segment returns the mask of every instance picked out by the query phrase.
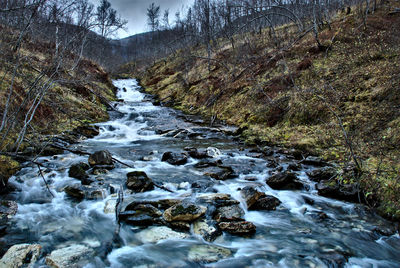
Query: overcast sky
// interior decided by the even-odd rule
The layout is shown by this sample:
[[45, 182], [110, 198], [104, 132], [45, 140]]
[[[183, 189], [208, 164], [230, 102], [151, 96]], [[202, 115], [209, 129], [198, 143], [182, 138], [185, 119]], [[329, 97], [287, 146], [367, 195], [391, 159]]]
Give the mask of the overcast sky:
[[[149, 29], [147, 25], [147, 17], [146, 15], [147, 9], [152, 2], [160, 6], [160, 11], [161, 18], [163, 14], [165, 9], [169, 9], [170, 13], [169, 17], [170, 23], [173, 23], [175, 16], [176, 11], [180, 11], [184, 8], [192, 4], [194, 0], [155, 0], [151, 1], [141, 0], [108, 0], [113, 8], [116, 9], [123, 19], [128, 20], [127, 31], [120, 31], [115, 38], [122, 38], [139, 33], [148, 31]], [[100, 1], [98, 0], [91, 0], [97, 6]]]

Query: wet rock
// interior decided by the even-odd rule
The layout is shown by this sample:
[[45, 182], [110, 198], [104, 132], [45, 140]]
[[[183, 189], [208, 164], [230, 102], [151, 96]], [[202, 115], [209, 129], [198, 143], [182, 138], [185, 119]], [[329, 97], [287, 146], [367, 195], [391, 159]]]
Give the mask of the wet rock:
[[172, 165], [183, 165], [187, 163], [187, 155], [183, 153], [177, 153], [169, 152], [165, 152], [163, 155], [161, 160], [168, 163]]
[[0, 267], [5, 268], [30, 267], [33, 267], [40, 255], [41, 250], [41, 246], [38, 244], [20, 244], [10, 247], [0, 261]]
[[101, 175], [108, 174], [109, 172], [109, 170], [103, 168], [99, 168], [97, 167], [93, 169], [92, 174], [98, 176], [96, 175]]
[[208, 203], [213, 203], [218, 200], [229, 200], [231, 199], [231, 195], [227, 194], [219, 193], [206, 193], [202, 194], [199, 194], [197, 198], [202, 201]]
[[89, 167], [86, 163], [80, 162], [82, 163], [75, 164], [71, 166], [68, 173], [69, 177], [74, 178], [75, 178], [82, 181], [82, 184], [86, 184], [83, 182], [87, 182], [87, 178], [89, 178], [88, 174], [86, 172], [89, 168]]
[[8, 219], [15, 215], [16, 214], [18, 210], [18, 206], [16, 202], [14, 201], [4, 200], [0, 200], [0, 219], [5, 218], [3, 219]]
[[340, 253], [340, 252], [333, 251], [324, 254], [320, 256], [320, 259], [329, 267], [344, 267], [348, 260], [348, 256]]
[[235, 178], [234, 170], [230, 167], [226, 166], [220, 166], [216, 167], [210, 167], [206, 169], [204, 175], [209, 176], [217, 180], [225, 180], [233, 178]]
[[81, 200], [85, 198], [92, 200], [99, 199], [103, 199], [105, 195], [104, 191], [101, 189], [94, 187], [77, 184], [73, 184], [75, 185], [66, 186], [63, 190], [67, 195], [78, 200]]
[[233, 205], [231, 206], [227, 206], [219, 207], [217, 210], [215, 219], [219, 222], [238, 221], [244, 221], [243, 217], [245, 213], [244, 212], [242, 208], [238, 205]]
[[88, 263], [90, 258], [94, 255], [94, 250], [84, 245], [75, 244], [70, 246], [52, 251], [50, 255], [46, 257], [46, 264], [51, 267], [56, 268], [62, 268], [66, 267], [71, 268], [75, 268], [82, 267]]
[[214, 147], [208, 147], [206, 151], [208, 156], [211, 157], [215, 158], [216, 157], [220, 156], [221, 154], [220, 150], [218, 148]]
[[318, 157], [310, 156], [306, 157], [308, 158], [303, 159], [300, 163], [307, 165], [309, 165], [321, 167], [327, 166], [330, 164]]
[[219, 224], [219, 228], [223, 231], [236, 235], [250, 235], [255, 233], [256, 231], [256, 227], [253, 223], [245, 221], [237, 221], [233, 222], [220, 222]]
[[359, 194], [358, 188], [356, 184], [351, 184], [339, 185], [337, 181], [333, 179], [334, 180], [324, 180], [320, 182], [316, 185], [316, 189], [317, 189], [319, 195], [336, 199], [341, 200], [352, 202], [359, 202], [359, 195], [361, 199], [362, 197], [360, 192]]
[[89, 161], [90, 166], [100, 166], [104, 165], [109, 166], [114, 166], [112, 156], [110, 152], [106, 150], [102, 150], [104, 151], [98, 151], [89, 156], [88, 163]]
[[241, 190], [241, 194], [244, 199], [245, 199], [247, 206], [249, 210], [275, 210], [277, 206], [278, 206], [282, 203], [277, 198], [258, 191], [254, 188], [250, 186], [246, 186]]
[[286, 172], [281, 172], [274, 175], [268, 178], [266, 182], [272, 189], [281, 190], [296, 190], [303, 189], [304, 185], [300, 182], [295, 174], [290, 172], [284, 171]]
[[151, 205], [155, 207], [156, 208], [165, 210], [175, 205], [182, 203], [182, 200], [176, 199], [160, 199], [162, 200], [157, 200], [155, 201], [151, 200], [136, 201], [136, 200], [131, 202], [126, 206], [125, 211], [130, 210], [134, 210], [136, 206], [141, 205]]
[[266, 165], [266, 167], [271, 168], [276, 168], [280, 165], [273, 159], [270, 159]]
[[217, 226], [214, 222], [208, 220], [202, 219], [203, 220], [198, 220], [193, 223], [193, 232], [198, 235], [202, 236], [206, 241], [211, 242], [215, 240], [221, 233], [221, 232]]
[[201, 168], [216, 167], [222, 165], [222, 161], [220, 160], [210, 160], [206, 159], [208, 160], [202, 160], [195, 164], [194, 167], [197, 168]]
[[301, 170], [301, 166], [300, 164], [292, 163], [288, 165], [287, 170], [292, 171], [299, 171]]
[[206, 207], [196, 205], [196, 204], [188, 202], [183, 202], [183, 203], [175, 205], [171, 207], [164, 211], [163, 217], [167, 222], [178, 221], [186, 221], [191, 222], [204, 215], [207, 209]]
[[245, 186], [240, 192], [242, 197], [246, 202], [248, 208], [250, 209], [261, 197], [265, 197], [265, 193], [260, 192], [255, 189], [256, 188], [249, 186]]
[[189, 261], [195, 262], [206, 263], [216, 262], [222, 259], [230, 257], [232, 253], [229, 249], [217, 246], [211, 245], [198, 245], [191, 247], [189, 251], [188, 256]]
[[151, 227], [138, 233], [137, 233], [136, 237], [144, 243], [156, 243], [162, 240], [169, 239], [184, 239], [188, 237], [189, 235], [185, 233], [179, 232], [177, 232], [168, 227], [164, 226], [159, 226], [155, 227]]
[[161, 222], [161, 218], [160, 218], [162, 215], [161, 211], [156, 208], [152, 205], [148, 204], [138, 204], [130, 210], [124, 210], [126, 211], [120, 213], [119, 216], [119, 220], [121, 220], [129, 224], [131, 224], [141, 226], [147, 226], [159, 223]]
[[206, 151], [198, 151], [198, 148], [188, 147], [184, 149], [189, 155], [191, 157], [195, 159], [204, 159], [209, 157]]
[[76, 132], [85, 137], [89, 138], [93, 138], [98, 135], [100, 134], [100, 128], [97, 126], [80, 126], [75, 129]]
[[150, 191], [154, 189], [154, 185], [153, 181], [149, 178], [145, 172], [141, 171], [135, 171], [127, 174], [127, 180], [126, 182], [127, 188], [136, 192], [141, 192]]
[[337, 175], [337, 171], [332, 167], [325, 167], [316, 169], [306, 172], [306, 173], [310, 179], [311, 180], [316, 182], [320, 182], [322, 180], [329, 180], [333, 178]]
[[266, 195], [266, 196], [259, 198], [255, 204], [251, 207], [249, 208], [252, 210], [275, 210], [277, 206], [278, 206], [281, 204], [280, 200], [275, 197], [270, 195]]
[[105, 205], [103, 210], [105, 214], [114, 214], [116, 210], [116, 208], [117, 200], [113, 199], [111, 199], [107, 201]]
[[174, 230], [187, 232], [190, 231], [190, 224], [189, 222], [181, 221], [174, 221], [172, 222], [165, 222], [163, 223]]

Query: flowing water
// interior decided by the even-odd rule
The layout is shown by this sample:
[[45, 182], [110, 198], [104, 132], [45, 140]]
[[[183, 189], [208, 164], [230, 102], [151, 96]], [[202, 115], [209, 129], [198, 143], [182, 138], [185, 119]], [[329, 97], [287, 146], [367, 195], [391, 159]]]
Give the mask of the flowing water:
[[[203, 127], [184, 121], [181, 114], [169, 108], [154, 106], [146, 95], [141, 92], [136, 80], [119, 80], [114, 82], [119, 89], [118, 97], [125, 101], [116, 103], [117, 112], [111, 112], [109, 122], [98, 124], [101, 129], [100, 135], [72, 146], [76, 149], [91, 152], [107, 149], [118, 159], [135, 167], [131, 168], [117, 164], [115, 169], [104, 175], [91, 175], [102, 188], [102, 198], [91, 200], [77, 201], [68, 197], [62, 190], [65, 186], [80, 182], [68, 176], [68, 170], [71, 165], [80, 162], [87, 162], [87, 156], [80, 156], [70, 153], [37, 159], [46, 167], [43, 172], [54, 196], [49, 195], [36, 166], [27, 166], [10, 180], [18, 190], [11, 196], [17, 201], [19, 209], [6, 236], [1, 239], [3, 246], [21, 243], [39, 243], [43, 249], [42, 257], [36, 266], [41, 267], [45, 265], [45, 257], [54, 250], [76, 244], [85, 245], [96, 252], [87, 260], [86, 267], [197, 267], [205, 266], [220, 267], [337, 267], [345, 258], [344, 267], [400, 267], [400, 240], [398, 235], [383, 236], [374, 231], [375, 226], [390, 227], [390, 223], [368, 212], [361, 206], [318, 196], [313, 182], [309, 180], [305, 172], [314, 167], [304, 165], [296, 173], [303, 182], [309, 185], [309, 189], [296, 191], [273, 190], [264, 181], [274, 169], [267, 166], [268, 161], [217, 129]], [[120, 243], [112, 243], [117, 225], [114, 213], [105, 213], [104, 207], [117, 199], [115, 190], [126, 182], [126, 173], [135, 170], [144, 171], [158, 184], [170, 189], [173, 193], [158, 188], [154, 190], [125, 197], [137, 200], [155, 200], [168, 198], [193, 199], [204, 192], [225, 193], [240, 201], [245, 212], [245, 220], [253, 222], [258, 229], [252, 237], [235, 236], [224, 233], [211, 243], [188, 231], [185, 238], [165, 239], [154, 243], [141, 239], [144, 229], [123, 223], [119, 233]], [[217, 147], [215, 158], [234, 169], [237, 177], [226, 181], [213, 180], [194, 167], [198, 160], [190, 158], [187, 164], [176, 167], [160, 160], [165, 151], [181, 152], [188, 146], [203, 149]], [[283, 203], [274, 211], [248, 211], [238, 189], [251, 184], [261, 191], [278, 198]], [[229, 249], [232, 253], [211, 263], [197, 262], [188, 257], [192, 249], [202, 245], [214, 245]], [[285, 155], [276, 153], [272, 156], [284, 168], [293, 161]], [[324, 219], [318, 216], [322, 210], [328, 217]], [[174, 129], [186, 130], [177, 133]], [[197, 188], [192, 187], [193, 182], [197, 184]]]

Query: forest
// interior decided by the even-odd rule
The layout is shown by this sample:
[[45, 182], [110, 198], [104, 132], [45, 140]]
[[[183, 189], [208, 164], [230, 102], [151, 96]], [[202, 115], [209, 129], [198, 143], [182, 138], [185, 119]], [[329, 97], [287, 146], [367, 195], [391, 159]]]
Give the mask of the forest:
[[175, 12], [168, 5], [146, 2], [144, 26], [148, 31], [123, 38], [118, 37], [129, 25], [110, 0], [0, 0], [0, 267], [349, 267], [395, 267], [399, 266], [400, 178], [400, 1], [394, 0], [196, 0]]

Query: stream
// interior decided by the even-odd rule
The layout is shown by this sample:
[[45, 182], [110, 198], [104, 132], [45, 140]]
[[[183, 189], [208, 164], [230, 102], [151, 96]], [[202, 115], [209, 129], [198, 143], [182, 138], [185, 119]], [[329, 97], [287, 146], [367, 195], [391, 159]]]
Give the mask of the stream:
[[[110, 111], [110, 121], [97, 124], [100, 128], [100, 135], [70, 146], [74, 149], [92, 153], [106, 149], [117, 159], [133, 167], [128, 167], [116, 162], [114, 169], [90, 177], [99, 190], [94, 196], [80, 200], [72, 198], [63, 190], [67, 185], [80, 184], [79, 180], [69, 177], [68, 172], [71, 165], [88, 161], [88, 156], [67, 152], [53, 157], [41, 157], [37, 161], [43, 164], [43, 173], [54, 197], [50, 195], [36, 166], [26, 165], [20, 172], [10, 179], [10, 183], [18, 189], [9, 196], [18, 203], [18, 211], [12, 220], [5, 236], [0, 239], [1, 246], [7, 248], [15, 244], [34, 243], [42, 245], [42, 252], [34, 267], [47, 267], [46, 257], [54, 251], [66, 248], [82, 252], [72, 267], [337, 267], [400, 267], [400, 235], [383, 235], [376, 231], [376, 227], [390, 229], [393, 224], [370, 212], [361, 205], [335, 200], [317, 195], [315, 184], [305, 173], [316, 168], [311, 165], [300, 164], [289, 155], [275, 151], [268, 157], [242, 144], [229, 135], [229, 128], [207, 127], [186, 120], [183, 114], [170, 108], [152, 105], [151, 97], [141, 92], [136, 79], [114, 80], [114, 85], [119, 88], [117, 96], [121, 101], [115, 102], [116, 111]], [[123, 189], [123, 208], [133, 201], [176, 199], [197, 203], [200, 198], [214, 197], [218, 194], [228, 194], [244, 212], [243, 219], [256, 225], [256, 233], [249, 235], [237, 235], [223, 232], [214, 239], [208, 240], [194, 232], [193, 224], [185, 232], [161, 225], [139, 226], [122, 221], [119, 228], [114, 210], [121, 184]], [[218, 180], [198, 166], [203, 160], [189, 157], [185, 164], [173, 165], [161, 160], [164, 152], [183, 153], [188, 146], [207, 153], [209, 161], [218, 161], [219, 166], [230, 167], [234, 174], [226, 180]], [[278, 168], [270, 163], [276, 163], [285, 171], [291, 164], [300, 167], [294, 173], [306, 187], [301, 190], [274, 190], [265, 181]], [[240, 191], [246, 186], [251, 186], [258, 191], [277, 198], [282, 203], [274, 210], [249, 210]], [[126, 189], [127, 172], [144, 171], [159, 187], [139, 194]]]

